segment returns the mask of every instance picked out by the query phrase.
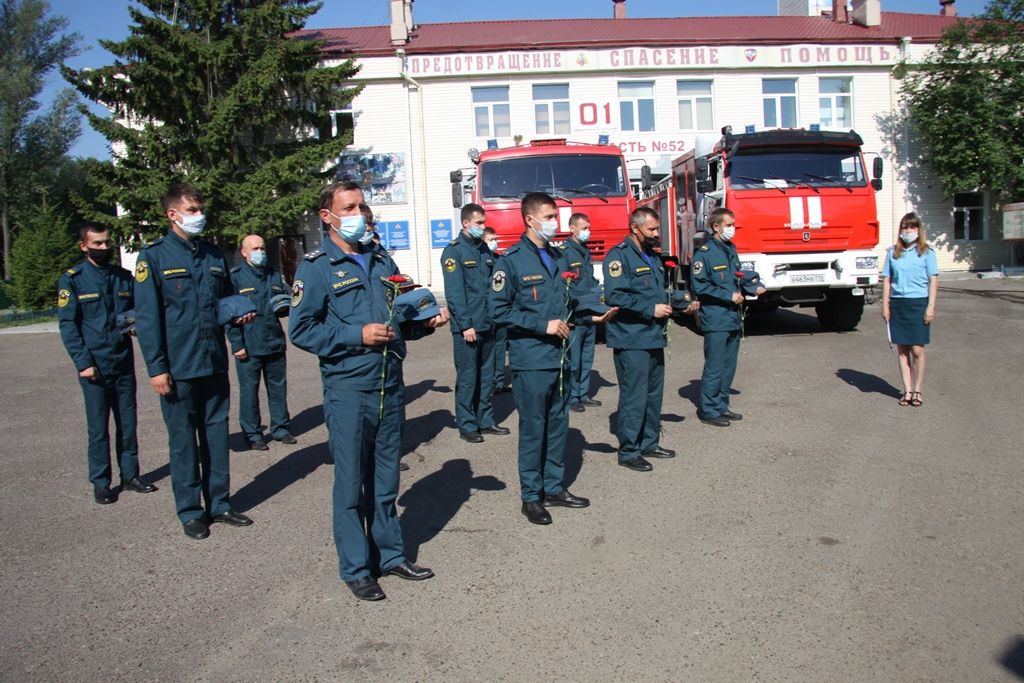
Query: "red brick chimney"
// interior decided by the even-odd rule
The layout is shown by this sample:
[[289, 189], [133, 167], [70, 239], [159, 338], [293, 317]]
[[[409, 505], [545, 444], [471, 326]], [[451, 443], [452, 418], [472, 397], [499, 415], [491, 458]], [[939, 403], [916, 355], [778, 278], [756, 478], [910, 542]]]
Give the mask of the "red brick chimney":
[[625, 4], [626, 0], [613, 0], [613, 19], [626, 19], [626, 6]]
[[940, 0], [940, 7], [941, 5], [940, 14], [942, 16], [957, 16], [957, 11], [954, 5], [955, 0]]
[[833, 0], [832, 5], [832, 15], [833, 21], [840, 23], [848, 23], [848, 18], [846, 0]]

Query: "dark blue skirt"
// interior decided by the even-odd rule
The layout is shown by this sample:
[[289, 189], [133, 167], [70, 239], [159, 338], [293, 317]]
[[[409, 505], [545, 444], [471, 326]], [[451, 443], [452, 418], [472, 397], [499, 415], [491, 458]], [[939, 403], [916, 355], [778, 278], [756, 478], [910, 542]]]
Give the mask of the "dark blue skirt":
[[892, 343], [902, 345], [927, 345], [930, 341], [930, 325], [924, 324], [924, 316], [927, 306], [928, 298], [900, 298], [890, 297], [890, 319], [889, 324]]

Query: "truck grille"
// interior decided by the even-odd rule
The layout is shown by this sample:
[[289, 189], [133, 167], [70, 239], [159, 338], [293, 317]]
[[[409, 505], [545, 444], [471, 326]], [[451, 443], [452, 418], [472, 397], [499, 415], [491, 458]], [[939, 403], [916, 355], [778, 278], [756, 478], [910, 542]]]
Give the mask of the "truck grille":
[[[779, 251], [823, 251], [842, 250], [850, 248], [850, 244], [853, 233], [853, 226], [829, 226], [825, 228], [808, 229], [804, 230], [781, 227], [762, 228], [757, 235], [764, 251], [770, 252]], [[806, 232], [810, 235], [810, 239], [805, 241], [803, 237]]]

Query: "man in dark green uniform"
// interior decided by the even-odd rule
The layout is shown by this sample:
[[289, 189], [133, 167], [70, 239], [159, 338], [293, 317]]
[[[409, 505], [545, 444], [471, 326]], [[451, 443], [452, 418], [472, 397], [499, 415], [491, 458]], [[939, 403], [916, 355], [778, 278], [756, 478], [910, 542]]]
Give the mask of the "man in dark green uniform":
[[[386, 251], [371, 245], [373, 233], [367, 229], [362, 189], [354, 182], [340, 181], [327, 186], [320, 196], [319, 215], [325, 231], [321, 249], [308, 253], [300, 263], [292, 289], [289, 335], [294, 346], [318, 355], [324, 393], [323, 405], [334, 469], [333, 500], [333, 533], [339, 560], [340, 575], [357, 599], [382, 600], [386, 596], [371, 571], [411, 580], [430, 579], [434, 572], [406, 560], [400, 522], [395, 505], [399, 484], [399, 464], [405, 409], [402, 364], [406, 354], [405, 340], [424, 335], [449, 322], [446, 308], [421, 322], [398, 324], [394, 304], [398, 288], [406, 281]], [[376, 555], [376, 566], [371, 566], [371, 556]]]
[[482, 434], [505, 435], [511, 431], [506, 428], [496, 425], [491, 402], [493, 381], [495, 341], [493, 320], [488, 307], [488, 293], [493, 266], [493, 256], [483, 240], [485, 228], [485, 213], [481, 206], [470, 203], [461, 209], [462, 232], [443, 251], [441, 258], [446, 302], [451, 316], [454, 361], [456, 372], [455, 404], [457, 425], [461, 439], [473, 443], [484, 442]]
[[[701, 392], [698, 416], [702, 423], [726, 428], [734, 421], [741, 420], [743, 416], [730, 410], [729, 398], [737, 364], [742, 320], [740, 307], [743, 301], [739, 277], [740, 265], [736, 250], [731, 241], [735, 233], [735, 217], [731, 209], [717, 208], [709, 215], [712, 237], [694, 253], [691, 269], [691, 290], [701, 303], [699, 311], [705, 362], [701, 380]], [[766, 290], [762, 287], [756, 290], [756, 294], [762, 294]]]
[[664, 381], [664, 349], [667, 344], [667, 324], [672, 311], [664, 285], [664, 268], [655, 248], [660, 242], [660, 221], [656, 212], [643, 206], [632, 213], [629, 220], [629, 233], [623, 242], [609, 250], [604, 261], [605, 300], [608, 305], [619, 307], [619, 313], [606, 327], [607, 345], [615, 350], [613, 358], [619, 386], [617, 423], [619, 464], [634, 471], [649, 472], [653, 467], [646, 457], [675, 458], [675, 452], [659, 445]]
[[[590, 372], [593, 365], [597, 333], [597, 327], [584, 317], [572, 330], [569, 341], [569, 361], [571, 372], [571, 386], [569, 394], [569, 409], [576, 412], [584, 412], [586, 408], [600, 406], [601, 402], [590, 397]], [[575, 287], [578, 292], [593, 293], [599, 291], [600, 285], [595, 277], [591, 253], [587, 245], [590, 235], [590, 219], [585, 213], [573, 213], [569, 219], [570, 236], [560, 247], [568, 259], [568, 268], [578, 275]]]
[[[529, 193], [522, 199], [521, 210], [526, 229], [520, 241], [506, 250], [497, 263], [491, 285], [490, 304], [496, 323], [507, 327], [514, 399], [519, 416], [519, 471], [523, 515], [533, 524], [550, 524], [552, 520], [544, 506], [587, 507], [590, 500], [572, 495], [564, 485], [564, 457], [568, 427], [568, 368], [564, 367], [564, 351], [570, 332], [568, 324], [574, 306], [571, 290], [564, 277], [568, 265], [563, 253], [548, 244], [558, 233], [558, 209], [554, 199], [544, 193]], [[608, 319], [610, 312], [595, 321]]]
[[[492, 395], [498, 395], [502, 393], [511, 392], [511, 385], [506, 381], [507, 331], [505, 327], [495, 325], [495, 331], [493, 385]], [[498, 254], [498, 239], [496, 231], [493, 227], [486, 226], [483, 241], [496, 261]]]
[[129, 335], [117, 327], [117, 317], [130, 311], [135, 306], [131, 272], [111, 263], [114, 251], [108, 230], [86, 226], [79, 231], [79, 247], [86, 258], [60, 276], [58, 287], [58, 318], [62, 341], [77, 371], [84, 398], [88, 436], [88, 475], [94, 489], [94, 501], [100, 504], [116, 503], [119, 491], [111, 488], [109, 417], [112, 411], [115, 425], [115, 446], [122, 489], [140, 493], [156, 492], [156, 487], [140, 478], [138, 461], [136, 393], [133, 347]]
[[241, 253], [245, 262], [231, 269], [231, 280], [234, 292], [250, 299], [256, 307], [257, 317], [252, 323], [243, 327], [234, 326], [228, 327], [227, 334], [234, 357], [239, 385], [239, 423], [252, 450], [267, 450], [268, 446], [262, 433], [258, 391], [261, 373], [267, 390], [271, 438], [286, 444], [295, 444], [296, 440], [290, 432], [290, 418], [287, 406], [286, 369], [286, 338], [279, 319], [279, 312], [286, 316], [289, 309], [286, 300], [280, 309], [281, 299], [285, 297], [286, 286], [281, 275], [267, 264], [267, 251], [262, 236], [253, 234], [245, 237], [241, 245]]
[[[139, 254], [135, 272], [136, 320], [137, 336], [153, 389], [160, 397], [161, 407], [168, 434], [171, 477], [177, 513], [186, 536], [197, 540], [208, 537], [210, 522], [239, 526], [251, 525], [252, 520], [230, 508], [229, 453], [228, 439], [229, 387], [227, 355], [223, 328], [218, 322], [218, 301], [233, 294], [226, 262], [219, 248], [199, 238], [205, 225], [202, 194], [189, 184], [172, 184], [163, 198], [163, 206], [171, 227], [167, 235], [148, 244]], [[250, 313], [236, 321], [237, 325], [251, 323], [256, 314]]]

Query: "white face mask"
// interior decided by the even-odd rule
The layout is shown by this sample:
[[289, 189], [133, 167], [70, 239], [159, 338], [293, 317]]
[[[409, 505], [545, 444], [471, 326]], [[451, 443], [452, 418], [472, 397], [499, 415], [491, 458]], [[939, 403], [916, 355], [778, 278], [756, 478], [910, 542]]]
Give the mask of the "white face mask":
[[724, 227], [720, 229], [720, 234], [723, 239], [727, 241], [732, 241], [735, 235], [735, 227], [733, 224], [732, 226]]
[[487, 242], [488, 249], [489, 249], [491, 253], [497, 252], [496, 251], [498, 245], [496, 239]]
[[534, 229], [535, 234], [543, 241], [547, 243], [557, 235], [558, 228], [558, 224], [557, 220], [552, 220], [550, 221], [539, 221], [539, 229]]
[[249, 256], [251, 264], [255, 267], [263, 267], [267, 261], [267, 255], [266, 251], [261, 249], [262, 250], [255, 250], [251, 251]]
[[917, 241], [919, 233], [915, 230], [916, 231], [902, 232], [900, 233], [900, 237], [904, 244], [909, 245]]
[[582, 230], [578, 233], [577, 238], [579, 242], [584, 243], [588, 242], [591, 233], [590, 228]]
[[178, 213], [181, 217], [181, 221], [174, 223], [179, 227], [188, 235], [195, 236], [201, 234], [205, 226], [206, 219], [204, 214], [186, 215]]

